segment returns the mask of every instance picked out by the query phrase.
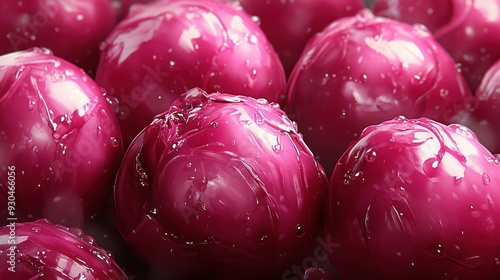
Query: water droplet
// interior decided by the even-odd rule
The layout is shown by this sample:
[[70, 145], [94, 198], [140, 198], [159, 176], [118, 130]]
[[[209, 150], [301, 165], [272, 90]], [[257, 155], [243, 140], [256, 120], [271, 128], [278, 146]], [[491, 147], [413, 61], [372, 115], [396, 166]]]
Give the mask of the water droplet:
[[342, 119], [346, 118], [346, 114], [347, 114], [346, 110], [341, 110], [340, 114], [340, 118]]
[[78, 14], [76, 17], [77, 21], [82, 21], [84, 17], [82, 14]]
[[437, 176], [439, 172], [438, 165], [439, 167], [439, 160], [435, 158], [428, 158], [423, 164], [423, 171], [428, 177], [433, 178]]
[[439, 92], [441, 97], [443, 98], [447, 98], [449, 95], [449, 91], [446, 89], [441, 89]]
[[97, 130], [96, 132], [98, 137], [99, 136], [102, 134], [102, 127], [101, 126], [97, 126], [96, 128]]
[[256, 78], [257, 74], [257, 69], [252, 69], [251, 72], [251, 78], [254, 79]]
[[261, 245], [265, 245], [268, 241], [268, 239], [269, 239], [267, 235], [263, 235], [260, 237], [260, 241]]
[[231, 145], [235, 146], [236, 145], [236, 141], [234, 138], [231, 142]]
[[251, 16], [252, 21], [256, 23], [258, 25], [262, 24], [261, 23], [261, 21], [260, 17], [256, 16]]
[[282, 145], [278, 143], [278, 144], [273, 145], [272, 150], [273, 148], [274, 152], [279, 153], [283, 152], [283, 147]]
[[455, 183], [457, 184], [461, 184], [463, 181], [463, 177], [459, 176], [456, 176], [454, 179]]
[[305, 234], [305, 230], [303, 226], [299, 224], [297, 224], [294, 230], [295, 234], [296, 237], [299, 238], [303, 237]]
[[28, 107], [29, 111], [31, 111], [35, 108], [36, 104], [36, 100], [33, 97], [29, 96], [28, 99]]
[[112, 146], [116, 148], [117, 147], [119, 146], [119, 142], [116, 137], [110, 137], [110, 141]]
[[500, 258], [496, 257], [495, 256], [494, 261], [495, 265], [500, 266]]
[[365, 158], [366, 162], [370, 162], [368, 163], [374, 162], [377, 155], [376, 151], [374, 150], [368, 150], [366, 154], [365, 153]]
[[489, 185], [491, 181], [489, 175], [486, 173], [482, 173], [482, 180], [485, 185]]
[[39, 227], [32, 227], [32, 231], [36, 233], [40, 232], [41, 228]]
[[262, 112], [258, 110], [256, 110], [254, 114], [254, 116], [256, 124], [261, 125], [263, 125], [265, 122], [264, 116]]
[[411, 79], [411, 83], [414, 84], [419, 84], [423, 83], [423, 79], [421, 75], [415, 74]]
[[157, 210], [158, 209], [154, 208], [150, 210], [150, 214], [155, 215], [157, 214]]
[[432, 244], [430, 247], [429, 253], [430, 253], [432, 257], [440, 259], [445, 258], [445, 250], [441, 244]]
[[219, 125], [217, 121], [213, 121], [209, 124], [214, 128], [217, 128]]
[[367, 81], [368, 77], [367, 74], [362, 74], [361, 79], [363, 81]]
[[188, 170], [192, 168], [192, 163], [190, 162], [186, 164], [186, 169]]

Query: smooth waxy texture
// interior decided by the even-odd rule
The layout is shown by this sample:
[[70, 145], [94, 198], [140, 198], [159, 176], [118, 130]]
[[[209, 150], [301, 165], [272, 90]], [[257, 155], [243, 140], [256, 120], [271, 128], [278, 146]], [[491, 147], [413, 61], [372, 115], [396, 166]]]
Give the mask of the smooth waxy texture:
[[365, 129], [358, 140], [352, 143], [337, 164], [330, 180], [331, 185], [327, 199], [325, 226], [325, 234], [340, 246], [329, 258], [342, 279], [496, 279], [500, 277], [500, 252], [498, 245], [500, 241], [500, 210], [498, 206], [500, 199], [500, 172], [499, 157], [490, 153], [467, 127], [455, 124], [447, 126], [428, 119], [407, 119], [400, 117]]
[[315, 34], [320, 31], [333, 21], [343, 17], [354, 15], [365, 7], [362, 0], [297, 0], [293, 1], [273, 0], [223, 0], [227, 2], [236, 2], [240, 4], [246, 12], [256, 17], [259, 22], [262, 29], [278, 54], [288, 77], [295, 64], [298, 60], [308, 40]]
[[454, 122], [454, 115], [462, 109], [473, 97], [468, 89], [464, 79], [457, 70], [454, 62], [426, 29], [419, 25], [414, 26], [372, 15], [369, 11], [364, 11], [356, 16], [339, 19], [313, 38], [306, 47], [289, 80], [285, 110], [300, 126], [306, 142], [326, 169], [327, 173], [331, 172], [335, 163], [351, 141], [356, 139], [366, 126], [390, 119], [398, 115], [413, 117], [426, 116], [445, 123]]
[[432, 33], [448, 23], [451, 20], [453, 12], [453, 0], [431, 0], [433, 1], [425, 0], [375, 0], [372, 6], [372, 10], [375, 15], [386, 17], [411, 24], [424, 24]]
[[[104, 202], [111, 194], [114, 177], [123, 153], [123, 147], [117, 119], [101, 89], [82, 69], [54, 56], [47, 49], [33, 49], [0, 56], [0, 203], [6, 207], [0, 207], [0, 216], [4, 225], [7, 217], [16, 217], [18, 221], [29, 221], [45, 217], [56, 223], [71, 226], [82, 226], [85, 219], [95, 215]], [[11, 215], [7, 207], [8, 196], [15, 196], [15, 209]], [[12, 185], [14, 185], [14, 193], [9, 192]]]
[[232, 279], [236, 276], [248, 279], [269, 279], [273, 276], [279, 276], [295, 262], [300, 260], [308, 251], [319, 231], [322, 201], [327, 181], [326, 175], [304, 143], [296, 127], [276, 104], [247, 97], [224, 94], [208, 94], [199, 89], [194, 89], [182, 95], [167, 112], [156, 117], [154, 121], [135, 138], [126, 154], [116, 180], [115, 195], [118, 228], [132, 249], [145, 261], [180, 276], [207, 277], [211, 279]]
[[[79, 228], [68, 228], [53, 224], [47, 220], [43, 219], [32, 222], [18, 223], [0, 228], [0, 274], [3, 279], [21, 280], [28, 279], [104, 279], [124, 280], [128, 278], [107, 251], [98, 246], [92, 237], [87, 235]], [[16, 243], [10, 243], [13, 239]]]
[[16, 51], [28, 49], [34, 47], [50, 48], [55, 55], [71, 62], [86, 70], [89, 74], [94, 75], [98, 63], [99, 45], [113, 28], [116, 23], [113, 7], [110, 0], [22, 0], [18, 1], [0, 1], [0, 55]]
[[436, 39], [451, 55], [458, 64], [471, 90], [475, 91], [479, 85], [485, 72], [500, 58], [500, 2], [496, 0], [415, 0], [409, 1], [379, 0], [373, 4], [374, 14], [381, 15], [410, 23], [418, 22], [427, 25], [433, 32]]
[[103, 46], [96, 81], [118, 100], [117, 109], [125, 142], [127, 146], [131, 141], [146, 125], [150, 123], [155, 115], [167, 110], [172, 101], [186, 91], [194, 87], [199, 87], [210, 92], [218, 91], [245, 95], [277, 102], [282, 100], [285, 90], [286, 84], [284, 71], [278, 57], [262, 31], [249, 15], [224, 3], [206, 0], [200, 1], [190, 0], [186, 1], [161, 1], [137, 7], [120, 23], [106, 40]]

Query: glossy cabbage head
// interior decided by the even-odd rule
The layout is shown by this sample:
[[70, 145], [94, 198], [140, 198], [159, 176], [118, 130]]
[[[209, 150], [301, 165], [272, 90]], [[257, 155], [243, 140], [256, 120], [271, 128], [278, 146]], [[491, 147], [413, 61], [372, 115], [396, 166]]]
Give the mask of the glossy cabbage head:
[[401, 117], [365, 128], [359, 139], [352, 143], [338, 162], [332, 175], [326, 206], [325, 235], [339, 245], [330, 259], [342, 279], [475, 279], [498, 279], [500, 275], [498, 268], [500, 257], [498, 246], [500, 242], [500, 188], [500, 172], [499, 158], [490, 153], [477, 139], [471, 130], [461, 125], [454, 124], [447, 126], [426, 118], [410, 119]]
[[[123, 151], [121, 136], [117, 119], [102, 90], [82, 69], [62, 59], [55, 57], [46, 49], [32, 49], [0, 56], [0, 203], [6, 206], [0, 208], [1, 224], [5, 224], [7, 217], [15, 216], [20, 221], [30, 221], [45, 217], [56, 223], [68, 226], [82, 226], [84, 220], [96, 214], [99, 209], [112, 193], [113, 182]], [[11, 216], [6, 205], [12, 196], [15, 200], [15, 211]]]
[[196, 88], [187, 92], [174, 102], [168, 111], [158, 116], [134, 139], [125, 156], [117, 176], [115, 187], [115, 198], [118, 228], [133, 251], [143, 260], [178, 276], [207, 277], [211, 279], [234, 279], [234, 275], [248, 279], [268, 279], [272, 276], [279, 275], [307, 253], [320, 231], [322, 202], [327, 181], [325, 173], [303, 141], [295, 125], [275, 103], [269, 103], [265, 100], [219, 93], [208, 94]]
[[462, 76], [457, 70], [455, 63], [425, 28], [420, 25], [413, 26], [393, 20], [373, 16], [369, 11], [364, 11], [355, 16], [337, 20], [309, 41], [289, 80], [285, 111], [300, 125], [306, 142], [326, 169], [327, 173], [331, 172], [335, 163], [351, 141], [356, 139], [364, 127], [394, 118], [399, 115], [410, 117], [428, 117], [446, 123], [452, 121], [454, 116], [472, 96]]
[[461, 123], [472, 129], [482, 144], [486, 147], [493, 153], [500, 153], [500, 60], [491, 66], [485, 74], [475, 93], [475, 98], [466, 109], [463, 113], [463, 117], [460, 122]]
[[24, 0], [20, 1], [0, 1], [0, 55], [16, 51], [24, 50], [34, 47], [42, 47], [51, 49], [54, 54], [85, 69], [89, 74], [94, 75], [98, 63], [99, 45], [116, 24], [115, 14], [110, 0], [42, 0]]
[[500, 2], [496, 0], [410, 0], [404, 1], [376, 0], [373, 9], [375, 14], [410, 23], [421, 23], [427, 25], [433, 32], [436, 39], [450, 54], [458, 64], [471, 90], [475, 91], [479, 85], [485, 72], [500, 58]]
[[109, 279], [124, 280], [128, 278], [115, 262], [108, 251], [98, 246], [92, 237], [87, 235], [79, 228], [69, 228], [54, 224], [44, 219], [31, 222], [18, 223], [14, 222], [0, 228], [0, 274], [3, 279], [21, 280], [28, 279], [40, 279], [44, 278], [51, 279]]
[[226, 1], [238, 2], [243, 8], [247, 12], [251, 15], [256, 17], [262, 29], [278, 54], [288, 77], [299, 58], [308, 40], [315, 34], [320, 31], [333, 21], [340, 18], [354, 15], [365, 7], [362, 0], [297, 0], [293, 1], [271, 0], [223, 0]]
[[160, 1], [140, 6], [135, 6], [131, 13], [118, 25], [106, 40], [103, 46], [96, 81], [119, 101], [117, 111], [125, 141], [127, 145], [145, 126], [151, 122], [155, 115], [167, 110], [172, 101], [191, 88], [198, 87], [210, 92], [216, 91], [234, 93], [281, 102], [286, 88], [285, 74], [281, 62], [259, 26], [244, 12], [224, 3], [208, 0], [173, 1]]

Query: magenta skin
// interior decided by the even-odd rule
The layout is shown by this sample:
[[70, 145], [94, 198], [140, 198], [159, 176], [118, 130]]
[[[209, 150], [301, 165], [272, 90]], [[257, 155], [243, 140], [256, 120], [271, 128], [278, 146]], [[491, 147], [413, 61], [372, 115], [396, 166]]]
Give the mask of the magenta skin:
[[[114, 177], [123, 153], [123, 147], [117, 119], [101, 89], [83, 70], [64, 60], [53, 56], [48, 49], [31, 49], [0, 56], [0, 156], [0, 203], [6, 207], [0, 207], [0, 224], [5, 224], [7, 217], [15, 216], [18, 221], [30, 221], [45, 217], [56, 223], [68, 226], [82, 226], [85, 219], [94, 216], [107, 198], [111, 196]], [[15, 208], [14, 215], [9, 215], [7, 204], [10, 195], [15, 198]], [[15, 188], [13, 195], [8, 191], [13, 184]]]
[[341, 279], [395, 279], [454, 279], [461, 280], [500, 279], [500, 250], [500, 208], [496, 206], [500, 201], [500, 174], [499, 157], [492, 154], [479, 142], [473, 132], [464, 126], [456, 124], [447, 126], [426, 118], [410, 119], [401, 117], [365, 128], [359, 139], [352, 143], [338, 162], [332, 175], [326, 204], [325, 235], [339, 246], [330, 258]]
[[110, 0], [23, 0], [21, 1], [0, 1], [0, 55], [16, 51], [37, 47], [49, 48], [54, 54], [84, 69], [93, 76], [97, 67], [99, 51], [99, 45], [106, 37], [116, 24], [116, 20], [113, 7]]
[[[412, 23], [417, 22], [431, 26], [436, 39], [451, 55], [458, 64], [471, 90], [475, 92], [487, 69], [500, 59], [500, 12], [500, 2], [496, 0], [427, 0], [399, 1], [381, 0], [375, 2], [373, 8], [376, 14]], [[434, 11], [432, 15], [426, 14], [429, 8]], [[392, 7], [387, 10], [383, 6]], [[412, 12], [405, 12], [411, 8]]]
[[271, 0], [224, 0], [227, 1], [239, 2], [245, 11], [254, 16], [257, 16], [261, 27], [264, 32], [278, 54], [288, 77], [294, 66], [298, 60], [308, 40], [315, 34], [320, 31], [333, 21], [340, 18], [353, 15], [365, 8], [363, 0], [297, 0], [293, 1]]
[[326, 270], [322, 268], [315, 267], [311, 267], [306, 270], [304, 274], [303, 280], [333, 280], [335, 279], [331, 273]]
[[78, 228], [69, 228], [54, 224], [44, 218], [33, 222], [16, 223], [0, 228], [0, 275], [2, 279], [22, 280], [29, 279], [100, 279], [127, 280], [126, 276], [107, 251], [97, 245], [94, 239]]
[[210, 92], [216, 91], [241, 94], [257, 98], [265, 98], [270, 101], [282, 102], [286, 88], [286, 81], [283, 67], [278, 57], [259, 26], [244, 12], [224, 3], [207, 0], [196, 1], [192, 0], [180, 1], [160, 1], [141, 6], [136, 5], [131, 13], [120, 23], [106, 40], [102, 50], [96, 80], [102, 86], [119, 101], [117, 110], [126, 146], [148, 124], [152, 121], [155, 115], [167, 110], [170, 104], [183, 93], [191, 88], [198, 87]]
[[153, 2], [159, 0], [111, 0], [113, 4], [113, 6], [117, 15], [118, 21], [120, 21], [124, 19], [128, 14], [135, 4], [145, 4]]
[[168, 111], [160, 115], [135, 138], [127, 151], [117, 176], [115, 187], [116, 219], [118, 228], [133, 251], [143, 260], [183, 279], [187, 277], [216, 279], [270, 279], [281, 274], [308, 253], [320, 231], [323, 200], [328, 182], [325, 173], [303, 141], [295, 125], [275, 103], [269, 103], [265, 100], [219, 93], [208, 94], [200, 89], [196, 88], [187, 92], [174, 102]]
[[426, 29], [420, 25], [413, 26], [393, 20], [373, 16], [367, 9], [355, 16], [337, 20], [310, 41], [290, 77], [285, 108], [291, 119], [296, 121], [302, 129], [305, 141], [323, 165], [328, 175], [332, 171], [336, 161], [347, 147], [349, 143], [357, 138], [364, 127], [384, 121], [400, 115], [411, 117], [425, 116], [448, 124], [472, 97], [464, 79], [457, 70], [454, 62]]
[[500, 153], [500, 59], [487, 71], [483, 77], [482, 81], [478, 87], [475, 94], [475, 98], [464, 112], [464, 118], [459, 122], [472, 129], [482, 144], [486, 147], [493, 153]]
[[375, 0], [371, 8], [374, 14], [378, 16], [381, 16], [412, 24], [420, 23], [425, 25], [429, 31], [433, 32], [450, 22], [453, 12], [453, 0], [431, 0], [433, 1], [425, 0]]

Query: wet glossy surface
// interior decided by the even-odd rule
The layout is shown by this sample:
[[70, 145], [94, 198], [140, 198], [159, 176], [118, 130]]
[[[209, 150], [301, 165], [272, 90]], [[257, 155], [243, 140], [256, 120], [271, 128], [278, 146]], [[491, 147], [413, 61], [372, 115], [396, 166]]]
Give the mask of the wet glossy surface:
[[131, 247], [144, 259], [172, 273], [217, 279], [233, 279], [237, 274], [239, 279], [269, 279], [274, 275], [279, 276], [296, 261], [300, 261], [309, 250], [318, 233], [320, 221], [320, 212], [327, 180], [326, 175], [304, 143], [296, 127], [276, 104], [244, 97], [225, 94], [208, 94], [198, 89], [193, 89], [174, 102], [168, 112], [157, 117], [134, 141], [128, 150], [117, 177], [115, 192], [118, 227]]
[[290, 78], [285, 109], [293, 120], [298, 122], [306, 142], [329, 174], [336, 161], [347, 147], [348, 143], [358, 137], [363, 128], [392, 118], [399, 115], [414, 117], [426, 116], [444, 122], [451, 122], [455, 113], [459, 111], [472, 97], [463, 78], [458, 72], [453, 61], [427, 30], [420, 25], [413, 26], [380, 17], [375, 17], [368, 11], [364, 11], [356, 16], [338, 20], [310, 41]]
[[275, 0], [224, 0], [226, 1], [239, 2], [246, 12], [254, 16], [260, 22], [260, 26], [280, 57], [285, 70], [288, 76], [291, 72], [295, 64], [298, 60], [308, 40], [316, 33], [320, 31], [330, 23], [339, 18], [354, 15], [365, 7], [362, 0], [295, 0], [291, 1]]
[[335, 279], [331, 273], [326, 270], [321, 268], [311, 267], [305, 271], [303, 279], [306, 280], [333, 280]]
[[474, 102], [464, 112], [464, 117], [460, 122], [473, 130], [482, 144], [486, 146], [492, 153], [500, 153], [500, 61], [498, 61], [486, 72], [475, 94]]
[[430, 0], [396, 1], [383, 0], [375, 2], [374, 7], [387, 5], [392, 7], [383, 11], [377, 11], [375, 13], [407, 22], [419, 22], [431, 26], [437, 40], [451, 55], [460, 66], [462, 72], [471, 90], [475, 91], [488, 68], [500, 58], [500, 2], [496, 0]]
[[341, 158], [336, 166], [331, 179], [331, 188], [328, 195], [325, 236], [330, 236], [338, 247], [330, 258], [341, 279], [458, 279], [500, 279], [500, 220], [499, 157], [492, 154], [479, 143], [471, 131], [460, 125], [445, 126], [428, 119], [409, 120], [404, 118], [398, 118], [366, 129]]
[[[117, 120], [100, 87], [79, 68], [50, 54], [48, 50], [35, 49], [10, 54], [0, 57], [0, 190], [0, 203], [7, 206], [9, 181], [15, 181], [15, 217], [20, 221], [34, 220], [43, 217], [49, 217], [51, 221], [69, 226], [82, 226], [84, 219], [94, 215], [111, 193], [114, 177], [123, 152], [123, 147]], [[1, 224], [5, 224], [8, 216], [7, 207], [0, 207]], [[13, 180], [8, 180], [9, 171], [14, 171], [15, 175]], [[10, 165], [15, 170], [9, 170]]]
[[376, 0], [373, 4], [372, 9], [373, 13], [378, 16], [382, 16], [386, 17], [407, 23], [412, 24], [418, 23], [423, 24], [432, 32], [447, 24], [451, 19], [453, 12], [453, 0]]
[[107, 39], [102, 49], [102, 55], [96, 79], [118, 102], [117, 109], [126, 145], [157, 115], [166, 110], [173, 100], [189, 89], [199, 87], [210, 92], [218, 91], [246, 95], [271, 101], [282, 101], [286, 85], [284, 70], [277, 55], [259, 27], [246, 13], [216, 1], [161, 1], [135, 8], [128, 18], [121, 22]]
[[[10, 232], [14, 227], [10, 228], [6, 226], [0, 229], [0, 274], [3, 279], [21, 280], [30, 279], [115, 279], [128, 279], [114, 261], [108, 252], [97, 245], [92, 237], [87, 235], [79, 228], [68, 228], [53, 224], [46, 220], [39, 220], [34, 222], [20, 223], [15, 223], [15, 233]], [[15, 238], [15, 250], [11, 242], [13, 233]], [[14, 259], [13, 267], [9, 262]]]
[[84, 1], [76, 0], [21, 0], [19, 1], [0, 1], [0, 55], [33, 47], [43, 47], [51, 49], [54, 54], [75, 64], [84, 69], [94, 76], [98, 61], [99, 45], [116, 24], [114, 12], [110, 0], [88, 0]]

